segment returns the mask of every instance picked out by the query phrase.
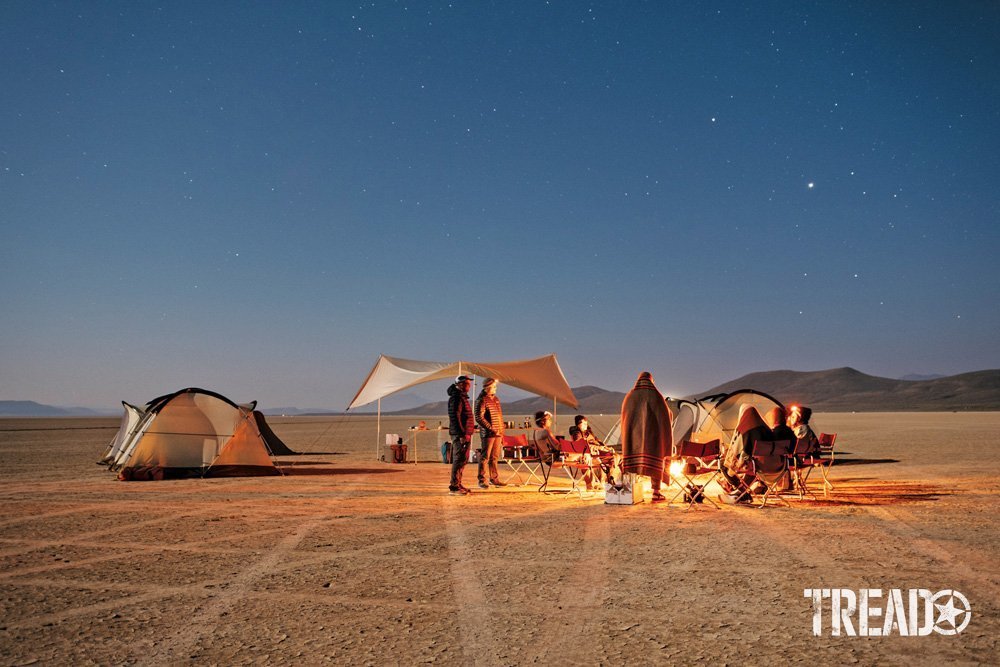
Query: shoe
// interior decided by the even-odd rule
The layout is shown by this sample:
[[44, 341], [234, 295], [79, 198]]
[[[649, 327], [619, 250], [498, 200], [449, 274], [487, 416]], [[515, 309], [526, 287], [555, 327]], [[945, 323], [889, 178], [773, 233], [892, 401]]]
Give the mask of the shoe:
[[490, 485], [485, 482], [479, 482], [479, 487], [483, 489], [488, 489]]
[[459, 489], [465, 494], [470, 494], [472, 493], [471, 489], [466, 488], [468, 487], [460, 486]]
[[490, 483], [494, 486], [499, 487], [504, 487], [508, 485], [504, 482], [497, 480], [498, 481], [493, 481]]
[[666, 499], [664, 495], [658, 493], [654, 493], [651, 498], [651, 502], [656, 503], [660, 502], [664, 502]]
[[449, 495], [454, 496], [461, 496], [468, 495], [469, 491], [463, 488], [449, 490]]

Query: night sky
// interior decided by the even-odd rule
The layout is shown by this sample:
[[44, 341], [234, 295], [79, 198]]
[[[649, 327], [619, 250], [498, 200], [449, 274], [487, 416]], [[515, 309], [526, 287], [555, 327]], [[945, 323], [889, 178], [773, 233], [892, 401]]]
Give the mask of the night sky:
[[[853, 367], [872, 375], [949, 374], [1000, 367], [1000, 73], [1000, 4], [993, 2], [373, 2], [0, 2], [0, 310], [0, 398], [109, 408], [197, 385], [263, 406], [345, 407], [379, 354], [431, 360], [508, 360], [556, 353], [571, 384], [627, 390], [641, 370], [652, 370], [662, 391], [683, 396], [757, 370]], [[423, 394], [443, 399], [443, 387], [431, 386]]]

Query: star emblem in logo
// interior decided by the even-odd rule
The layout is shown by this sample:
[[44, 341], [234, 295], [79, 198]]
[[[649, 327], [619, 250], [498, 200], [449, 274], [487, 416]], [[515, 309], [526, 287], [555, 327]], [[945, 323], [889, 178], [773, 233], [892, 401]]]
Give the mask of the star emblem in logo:
[[970, 603], [966, 597], [958, 591], [950, 589], [945, 589], [936, 593], [931, 600], [937, 611], [934, 627], [935, 632], [944, 635], [955, 635], [961, 633], [968, 625], [972, 616]]

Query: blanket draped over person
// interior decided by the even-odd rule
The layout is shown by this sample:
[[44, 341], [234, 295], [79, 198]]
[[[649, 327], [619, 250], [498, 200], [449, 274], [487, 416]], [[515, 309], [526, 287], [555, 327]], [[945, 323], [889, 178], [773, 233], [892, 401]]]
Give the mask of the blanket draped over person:
[[769, 440], [773, 439], [772, 433], [754, 406], [744, 405], [740, 408], [738, 421], [733, 440], [727, 447], [723, 456], [723, 463], [728, 470], [734, 473], [745, 467], [747, 460], [752, 456], [753, 443], [758, 440]]
[[651, 373], [642, 372], [634, 387], [626, 396], [622, 404], [621, 419], [621, 439], [623, 458], [622, 468], [624, 472], [660, 479], [663, 473], [664, 462], [672, 452], [671, 417], [664, 398], [656, 388]]

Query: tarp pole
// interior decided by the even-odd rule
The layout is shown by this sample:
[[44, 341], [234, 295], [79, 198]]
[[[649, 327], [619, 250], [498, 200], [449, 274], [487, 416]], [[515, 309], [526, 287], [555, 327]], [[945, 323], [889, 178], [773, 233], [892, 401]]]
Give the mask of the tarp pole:
[[[472, 383], [472, 391], [470, 397], [470, 403], [473, 407], [474, 415], [474, 432], [478, 431], [478, 422], [475, 418], [475, 404], [477, 397], [477, 385], [478, 375], [473, 374]], [[470, 441], [467, 454], [468, 458], [469, 461], [473, 455], [473, 440], [470, 436]]]
[[381, 445], [380, 423], [381, 403], [381, 398], [379, 398], [377, 405], [377, 429], [376, 438], [376, 461], [380, 460], [379, 457], [379, 449]]

